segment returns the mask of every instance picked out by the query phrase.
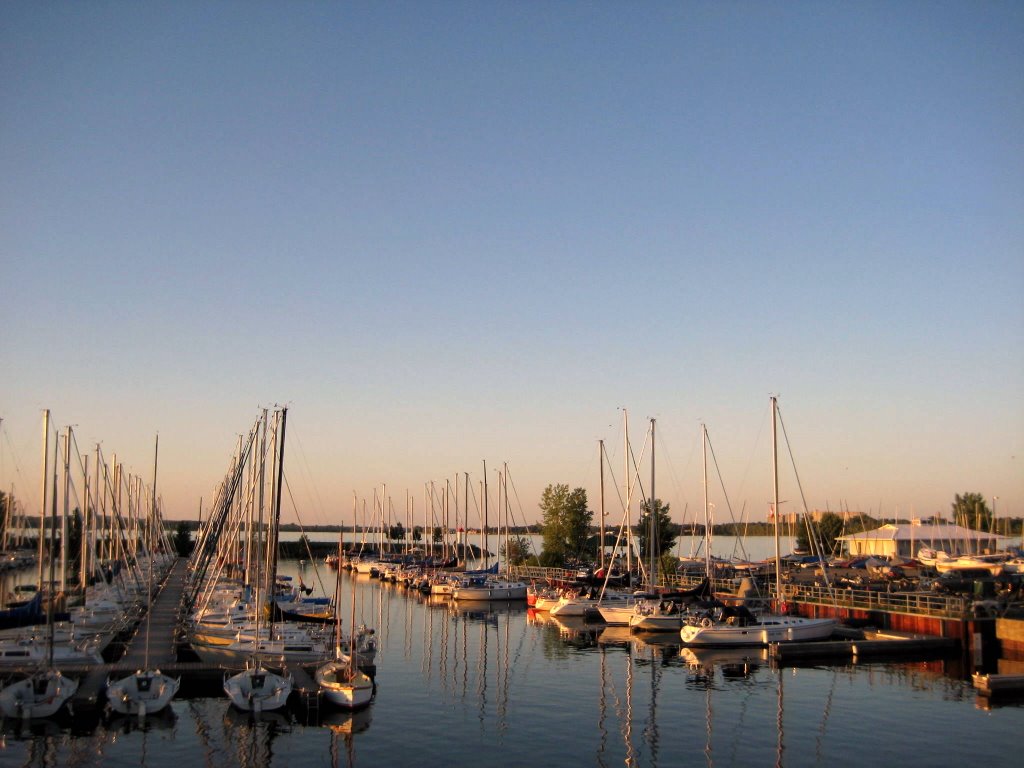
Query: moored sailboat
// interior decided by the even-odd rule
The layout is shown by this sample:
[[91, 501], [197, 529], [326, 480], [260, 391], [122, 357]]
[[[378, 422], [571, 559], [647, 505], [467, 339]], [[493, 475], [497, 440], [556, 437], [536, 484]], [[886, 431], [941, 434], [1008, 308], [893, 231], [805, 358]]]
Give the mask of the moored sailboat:
[[[266, 645], [259, 639], [257, 630], [257, 638], [252, 642], [251, 651], [253, 655], [243, 671], [237, 674], [225, 677], [223, 688], [233, 705], [239, 709], [257, 714], [261, 712], [279, 709], [285, 705], [292, 691], [293, 679], [291, 675], [279, 674], [268, 669], [261, 663], [261, 653], [267, 650]], [[274, 491], [274, 502], [269, 539], [272, 554], [266, 581], [265, 592], [270, 591], [276, 580], [276, 557], [277, 533], [280, 517], [287, 408], [282, 408], [279, 414], [278, 427], [276, 436], [278, 452]], [[263, 610], [257, 610], [257, 622]], [[270, 620], [273, 625], [273, 612]]]
[[[51, 717], [77, 692], [79, 682], [65, 676], [55, 668], [54, 617], [54, 597], [52, 590], [54, 579], [56, 544], [55, 540], [57, 504], [57, 456], [55, 448], [49, 555], [49, 582], [52, 589], [47, 601], [47, 637], [45, 645], [35, 642], [23, 649], [22, 662], [30, 660], [30, 654], [34, 654], [38, 661], [45, 661], [45, 668], [0, 690], [0, 711], [7, 716], [25, 719]], [[43, 466], [41, 532], [47, 509], [47, 465], [49, 449], [49, 410], [45, 410], [43, 425]], [[40, 559], [38, 590], [42, 592], [42, 559]], [[94, 648], [92, 652], [102, 662], [101, 658]], [[40, 552], [42, 552], [42, 533], [40, 533]]]
[[[358, 652], [356, 646], [356, 634], [354, 630], [355, 616], [355, 596], [353, 584], [349, 648], [348, 657], [344, 656], [341, 650], [342, 640], [340, 615], [337, 610], [340, 606], [341, 576], [338, 573], [335, 592], [336, 619], [335, 638], [335, 658], [317, 669], [315, 673], [315, 679], [321, 691], [327, 700], [336, 706], [347, 709], [355, 709], [363, 707], [370, 703], [374, 693], [374, 681], [357, 667]], [[341, 550], [341, 542], [339, 537], [339, 554]]]
[[[766, 645], [774, 643], [823, 640], [831, 636], [837, 622], [830, 618], [808, 618], [789, 615], [784, 612], [755, 615], [745, 608], [735, 609], [721, 606], [708, 611], [691, 614], [680, 630], [680, 636], [683, 643], [689, 645], [728, 646]], [[782, 596], [779, 542], [779, 493], [777, 455], [777, 399], [772, 395], [772, 436], [774, 520], [775, 524], [775, 597], [777, 604], [782, 602]]]
[[160, 712], [167, 706], [179, 689], [180, 679], [164, 674], [158, 669], [149, 669], [149, 647], [152, 605], [154, 547], [152, 532], [158, 520], [156, 501], [156, 476], [158, 439], [154, 457], [154, 477], [151, 492], [151, 515], [147, 539], [148, 579], [145, 648], [143, 668], [130, 675], [113, 682], [108, 679], [107, 697], [112, 710], [123, 715], [137, 715], [141, 720], [148, 714]]

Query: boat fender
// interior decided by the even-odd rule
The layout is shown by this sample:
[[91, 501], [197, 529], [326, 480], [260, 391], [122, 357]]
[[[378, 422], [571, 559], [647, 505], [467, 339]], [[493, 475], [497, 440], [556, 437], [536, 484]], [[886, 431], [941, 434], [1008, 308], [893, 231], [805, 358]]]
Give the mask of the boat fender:
[[709, 617], [705, 617], [701, 620], [700, 625], [705, 628], [708, 628], [712, 626], [712, 621]]

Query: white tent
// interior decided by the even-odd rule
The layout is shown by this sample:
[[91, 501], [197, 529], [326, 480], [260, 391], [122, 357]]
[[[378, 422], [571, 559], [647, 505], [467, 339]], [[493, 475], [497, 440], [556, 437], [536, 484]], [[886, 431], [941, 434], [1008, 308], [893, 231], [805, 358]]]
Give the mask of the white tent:
[[922, 547], [944, 551], [951, 555], [984, 553], [998, 550], [1010, 538], [949, 524], [914, 524], [886, 524], [874, 530], [838, 537], [839, 541], [844, 542], [851, 556], [864, 555], [914, 557]]

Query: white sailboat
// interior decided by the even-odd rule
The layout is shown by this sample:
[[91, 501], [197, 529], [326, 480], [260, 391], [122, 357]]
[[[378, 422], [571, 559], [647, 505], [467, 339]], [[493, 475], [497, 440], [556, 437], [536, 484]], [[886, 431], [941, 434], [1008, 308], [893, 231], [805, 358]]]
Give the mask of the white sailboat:
[[[337, 579], [335, 594], [336, 617], [335, 640], [335, 658], [317, 669], [315, 673], [315, 679], [325, 698], [334, 705], [347, 709], [356, 709], [369, 705], [374, 693], [374, 681], [357, 667], [358, 650], [355, 645], [356, 639], [355, 626], [355, 595], [353, 583], [352, 606], [351, 610], [349, 652], [346, 658], [342, 653], [341, 620], [337, 610], [340, 606], [341, 576], [339, 572]], [[341, 539], [339, 535], [339, 558], [341, 550]]]
[[284, 676], [267, 669], [259, 661], [254, 661], [242, 672], [226, 678], [223, 687], [232, 704], [239, 709], [257, 714], [261, 712], [279, 709], [285, 705], [292, 691], [293, 681], [291, 674]]
[[[529, 585], [524, 581], [510, 579], [508, 572], [508, 563], [506, 557], [505, 572], [501, 577], [487, 573], [487, 557], [485, 553], [485, 567], [483, 572], [454, 579], [451, 595], [457, 601], [481, 602], [519, 600], [526, 600]], [[503, 470], [502, 482], [499, 486], [499, 503], [502, 486], [504, 488], [504, 528], [507, 540], [508, 530], [508, 468], [506, 463]], [[485, 517], [487, 500], [485, 496]]]
[[55, 714], [78, 690], [78, 683], [73, 679], [66, 677], [55, 669], [49, 669], [43, 672], [12, 684], [0, 691], [0, 708], [5, 716], [24, 719], [49, 717]]
[[[683, 622], [683, 615], [681, 607], [677, 602], [656, 597], [638, 600], [634, 605], [633, 612], [628, 618], [628, 625], [633, 631], [646, 632], [679, 631]], [[649, 579], [652, 590], [656, 581], [658, 548], [656, 539], [657, 525], [657, 511], [655, 491], [655, 419], [651, 419], [651, 483], [648, 507], [648, 531], [647, 546], [649, 557]]]
[[[257, 713], [279, 709], [285, 705], [292, 691], [293, 685], [292, 676], [278, 674], [264, 667], [260, 659], [262, 641], [257, 638], [252, 647], [253, 657], [242, 672], [225, 678], [223, 689], [237, 709]], [[277, 473], [274, 490], [274, 506], [270, 539], [272, 551], [276, 551], [276, 532], [279, 523], [283, 476], [284, 446], [287, 408], [282, 408], [279, 416]], [[267, 585], [274, 585], [276, 578], [276, 558], [273, 554]], [[257, 621], [262, 611], [257, 610]]]
[[[714, 646], [730, 646], [767, 645], [771, 643], [810, 641], [825, 639], [832, 635], [837, 622], [831, 618], [809, 618], [788, 615], [784, 613], [754, 615], [744, 608], [735, 609], [725, 606], [703, 614], [692, 613], [680, 631], [681, 641], [687, 645]], [[775, 529], [775, 568], [776, 576], [775, 595], [776, 601], [781, 601], [782, 597], [778, 525], [779, 521], [777, 449], [777, 399], [772, 395], [773, 488]]]
[[141, 719], [147, 715], [162, 711], [169, 703], [180, 687], [180, 679], [171, 677], [158, 670], [142, 669], [115, 682], [108, 681], [107, 694], [109, 704], [115, 712], [125, 715], [136, 715]]
[[[55, 582], [54, 577], [56, 545], [55, 541], [57, 502], [57, 455], [55, 450], [49, 563], [51, 592], [48, 600], [47, 615], [47, 639], [45, 645], [35, 641], [22, 649], [21, 662], [34, 660], [46, 663], [45, 669], [26, 678], [6, 686], [0, 693], [0, 708], [5, 716], [25, 719], [51, 717], [77, 692], [78, 682], [61, 674], [55, 667], [54, 627], [52, 586]], [[41, 532], [47, 509], [47, 469], [49, 437], [49, 410], [45, 410], [43, 426], [43, 466]], [[42, 561], [40, 561], [38, 588], [42, 589]], [[42, 548], [42, 532], [40, 538], [40, 551]], [[97, 652], [96, 656], [102, 664], [102, 659]], [[18, 649], [13, 649], [13, 653], [19, 653]]]
[[158, 445], [158, 436], [154, 459], [154, 477], [151, 492], [151, 515], [147, 538], [148, 576], [146, 631], [143, 669], [116, 681], [107, 680], [107, 697], [112, 710], [123, 715], [137, 715], [141, 720], [148, 714], [160, 712], [167, 706], [180, 687], [180, 679], [170, 677], [159, 670], [149, 668], [149, 642], [152, 605], [154, 544], [152, 532], [158, 521], [156, 502], [156, 476]]

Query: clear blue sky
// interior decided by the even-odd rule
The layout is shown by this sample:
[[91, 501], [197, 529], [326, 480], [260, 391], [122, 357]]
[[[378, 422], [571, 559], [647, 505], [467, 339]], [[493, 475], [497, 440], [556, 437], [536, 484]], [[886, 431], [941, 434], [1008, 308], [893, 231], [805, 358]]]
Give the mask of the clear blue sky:
[[[3, 278], [0, 484], [37, 500], [40, 409], [148, 477], [155, 433], [161, 444], [160, 491], [170, 517], [192, 516], [225, 472], [236, 441], [266, 404], [290, 403], [290, 481], [304, 522], [331, 522], [385, 482], [400, 509], [408, 488], [422, 513], [423, 484], [508, 461], [526, 519], [534, 519], [541, 489], [552, 481], [585, 486], [597, 505], [597, 440], [604, 437], [621, 484], [622, 407], [627, 407], [638, 452], [648, 416], [658, 418], [657, 494], [690, 520], [701, 507], [699, 423], [706, 421], [735, 514], [763, 520], [770, 495], [768, 394], [778, 393], [808, 505], [904, 516], [946, 512], [958, 491], [998, 496], [997, 513], [1024, 515], [1024, 5], [1017, 2], [714, 2], [24, 3], [0, 6], [0, 264]], [[784, 478], [783, 497], [796, 505], [798, 490]]]

